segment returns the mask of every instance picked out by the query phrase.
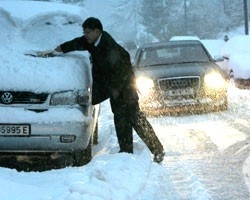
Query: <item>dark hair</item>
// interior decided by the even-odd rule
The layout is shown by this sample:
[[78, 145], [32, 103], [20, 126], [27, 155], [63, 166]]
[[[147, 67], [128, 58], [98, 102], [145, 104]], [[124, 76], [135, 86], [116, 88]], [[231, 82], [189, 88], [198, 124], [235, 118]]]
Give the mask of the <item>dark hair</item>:
[[87, 28], [92, 29], [90, 30], [99, 29], [101, 31], [103, 31], [103, 27], [102, 24], [99, 19], [92, 17], [87, 18], [83, 23], [82, 26], [84, 29]]

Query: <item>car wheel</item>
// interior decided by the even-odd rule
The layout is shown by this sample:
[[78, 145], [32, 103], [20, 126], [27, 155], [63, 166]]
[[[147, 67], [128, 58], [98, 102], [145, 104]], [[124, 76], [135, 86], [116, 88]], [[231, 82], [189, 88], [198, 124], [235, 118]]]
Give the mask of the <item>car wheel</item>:
[[93, 144], [96, 145], [98, 144], [98, 123], [97, 121], [96, 125], [93, 136]]
[[74, 152], [73, 159], [73, 166], [82, 166], [82, 165], [86, 164], [91, 161], [92, 157], [92, 150], [93, 142], [92, 144], [92, 139], [91, 137], [88, 145], [86, 149], [82, 151]]

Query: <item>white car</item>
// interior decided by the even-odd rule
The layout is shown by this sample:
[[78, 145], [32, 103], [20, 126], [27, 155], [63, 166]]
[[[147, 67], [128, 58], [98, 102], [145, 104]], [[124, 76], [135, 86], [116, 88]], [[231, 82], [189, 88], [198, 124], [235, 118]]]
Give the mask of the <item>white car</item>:
[[82, 8], [69, 5], [45, 2], [19, 1], [0, 1], [0, 24], [1, 28], [0, 37], [1, 42], [0, 51], [0, 68], [1, 72], [0, 79], [0, 155], [40, 155], [44, 154], [49, 155], [71, 154], [73, 158], [73, 164], [77, 166], [81, 165], [91, 160], [93, 140], [97, 137], [99, 106], [92, 106], [91, 101], [91, 89], [92, 85], [91, 70], [88, 56], [81, 53], [71, 53], [48, 58], [41, 58], [26, 56], [25, 53], [35, 50], [44, 50], [54, 48], [59, 44], [67, 40], [74, 38], [83, 31], [81, 26], [85, 12]]
[[236, 86], [240, 88], [245, 88], [249, 89], [250, 87], [250, 36], [248, 35], [243, 35], [241, 36], [236, 36], [229, 39], [225, 44], [222, 49], [221, 53], [225, 60], [223, 68], [225, 68], [230, 76], [231, 80], [235, 85]]

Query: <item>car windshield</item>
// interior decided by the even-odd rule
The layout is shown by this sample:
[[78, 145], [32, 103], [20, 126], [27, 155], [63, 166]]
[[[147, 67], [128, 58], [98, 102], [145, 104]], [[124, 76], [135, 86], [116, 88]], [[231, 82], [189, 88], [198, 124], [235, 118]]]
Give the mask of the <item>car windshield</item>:
[[163, 46], [155, 48], [146, 48], [142, 50], [141, 56], [139, 62], [139, 67], [153, 66], [169, 64], [184, 63], [209, 62], [209, 58], [207, 54], [201, 45], [184, 45], [182, 46]]
[[[44, 49], [49, 48], [50, 48], [59, 44], [63, 41], [66, 41], [71, 39], [80, 35], [82, 31], [81, 22], [82, 24], [82, 19], [76, 16], [66, 13], [50, 13], [52, 14], [47, 14], [40, 16], [37, 17], [29, 22], [22, 30], [22, 34], [23, 38], [31, 44], [33, 44], [37, 47], [38, 46]], [[49, 36], [48, 32], [52, 34]]]

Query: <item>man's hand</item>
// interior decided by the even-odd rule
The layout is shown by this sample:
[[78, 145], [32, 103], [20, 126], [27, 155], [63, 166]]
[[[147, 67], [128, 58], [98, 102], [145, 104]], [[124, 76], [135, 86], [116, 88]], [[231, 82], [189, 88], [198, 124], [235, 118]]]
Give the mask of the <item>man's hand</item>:
[[40, 51], [36, 52], [36, 56], [39, 57], [47, 58], [48, 57], [54, 57], [54, 55], [55, 51], [53, 50], [47, 50], [45, 51]]
[[54, 50], [57, 52], [62, 52], [62, 50], [60, 46], [61, 45], [57, 46]]

